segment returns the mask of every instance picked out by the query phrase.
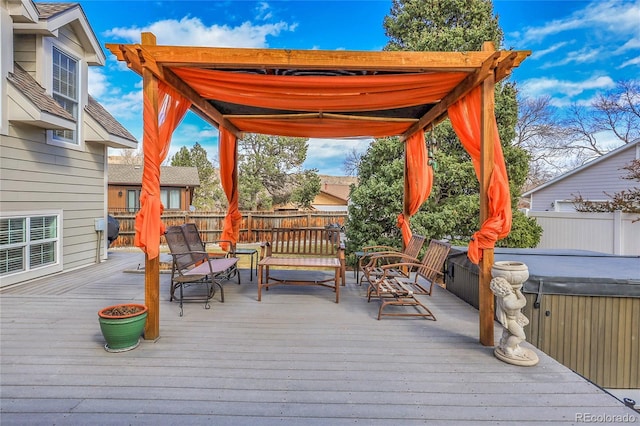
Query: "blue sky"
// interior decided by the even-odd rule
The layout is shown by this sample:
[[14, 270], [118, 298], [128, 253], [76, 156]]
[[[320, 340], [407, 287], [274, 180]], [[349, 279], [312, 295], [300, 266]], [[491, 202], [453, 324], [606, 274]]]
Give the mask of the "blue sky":
[[[382, 24], [391, 7], [391, 0], [257, 1], [240, 0], [226, 1], [126, 1], [86, 0], [80, 2], [100, 43], [138, 43], [141, 31], [151, 31], [156, 35], [158, 44], [239, 47], [341, 50], [381, 50], [387, 41]], [[496, 0], [493, 9], [505, 34], [504, 49], [532, 50], [531, 54], [511, 76], [524, 97], [550, 96], [555, 106], [565, 107], [573, 103], [586, 104], [599, 93], [613, 88], [617, 80], [640, 79], [640, 0], [550, 1]], [[142, 142], [141, 98], [141, 78], [121, 64], [105, 49], [108, 57], [106, 66], [90, 68], [89, 92]], [[367, 141], [311, 139], [306, 167], [319, 169], [321, 174], [342, 175], [345, 154], [354, 148], [365, 151]], [[189, 112], [173, 136], [170, 156], [182, 146], [191, 147], [196, 141], [203, 145], [212, 159], [216, 159], [218, 130]]]

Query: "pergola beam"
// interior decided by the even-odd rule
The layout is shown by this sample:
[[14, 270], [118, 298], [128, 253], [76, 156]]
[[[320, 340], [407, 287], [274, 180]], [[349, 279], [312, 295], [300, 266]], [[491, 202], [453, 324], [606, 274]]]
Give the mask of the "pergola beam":
[[[192, 47], [176, 46], [145, 46], [145, 48], [158, 64], [174, 67], [191, 67], [225, 69], [244, 68], [268, 70], [280, 68], [284, 69], [353, 70], [367, 70], [403, 72], [470, 72], [482, 65], [493, 52], [417, 52], [395, 51], [340, 51], [269, 49]], [[509, 54], [501, 51], [498, 55]], [[106, 45], [111, 50], [112, 45]]]
[[312, 113], [273, 114], [255, 114], [251, 115], [237, 114], [225, 114], [224, 118], [231, 120], [236, 118], [248, 120], [253, 119], [273, 119], [290, 120], [316, 118], [321, 118], [347, 120], [357, 121], [380, 122], [415, 123], [419, 120], [413, 118], [383, 117], [375, 116], [357, 115], [330, 113], [314, 112]]

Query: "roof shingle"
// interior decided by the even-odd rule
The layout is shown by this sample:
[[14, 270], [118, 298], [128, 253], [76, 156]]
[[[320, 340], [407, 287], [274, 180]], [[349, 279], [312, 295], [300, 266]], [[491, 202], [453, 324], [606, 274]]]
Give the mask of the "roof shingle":
[[125, 128], [101, 105], [91, 96], [89, 94], [88, 103], [85, 108], [85, 111], [103, 126], [108, 132], [110, 134], [132, 141], [137, 142], [137, 139]]
[[14, 72], [8, 74], [8, 81], [12, 82], [18, 90], [22, 92], [36, 107], [42, 111], [71, 121], [76, 122], [76, 119], [56, 102], [54, 98], [47, 94], [45, 90], [32, 76], [16, 63], [14, 63]]
[[[200, 186], [197, 167], [161, 166], [160, 177], [160, 186]], [[108, 166], [108, 184], [120, 184], [141, 185], [142, 179], [143, 167], [139, 165], [119, 164], [114, 164], [110, 163]]]

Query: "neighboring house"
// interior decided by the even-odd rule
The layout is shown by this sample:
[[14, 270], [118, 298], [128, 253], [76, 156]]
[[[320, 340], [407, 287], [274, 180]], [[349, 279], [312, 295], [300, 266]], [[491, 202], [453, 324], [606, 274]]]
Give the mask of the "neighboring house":
[[575, 208], [572, 201], [577, 195], [581, 195], [584, 200], [596, 202], [611, 200], [606, 194], [612, 194], [639, 186], [637, 181], [624, 179], [628, 172], [622, 169], [632, 161], [640, 158], [640, 139], [626, 144], [596, 159], [524, 193], [521, 197], [530, 199], [529, 207], [530, 211], [541, 211], [574, 212]]
[[[110, 212], [121, 211], [137, 212], [140, 207], [140, 195], [143, 167], [139, 165], [115, 164], [109, 164], [108, 173], [108, 208]], [[160, 177], [161, 202], [166, 210], [188, 210], [192, 202], [195, 188], [200, 186], [198, 171], [196, 167], [161, 166]]]
[[29, 0], [3, 0], [0, 5], [0, 287], [95, 263], [106, 257], [107, 181], [108, 148], [137, 148], [137, 140], [88, 94], [88, 66], [104, 66], [106, 57], [79, 3], [35, 3]]
[[357, 184], [357, 178], [345, 176], [332, 176], [320, 175], [321, 181], [321, 189], [318, 195], [316, 196], [311, 204], [314, 209], [320, 211], [328, 211], [347, 212], [351, 184]]

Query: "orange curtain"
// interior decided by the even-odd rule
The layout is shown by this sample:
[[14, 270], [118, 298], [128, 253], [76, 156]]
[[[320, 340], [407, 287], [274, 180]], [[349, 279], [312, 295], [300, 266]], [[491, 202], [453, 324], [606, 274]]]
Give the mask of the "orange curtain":
[[281, 76], [239, 73], [192, 68], [182, 68], [176, 67], [173, 71], [204, 98], [244, 105], [293, 111], [320, 111], [329, 112], [352, 111], [371, 111], [381, 109], [391, 109], [437, 102], [466, 77], [466, 73], [459, 72], [443, 73], [409, 73], [401, 75], [333, 76]]
[[431, 167], [428, 163], [428, 154], [425, 141], [424, 132], [421, 130], [411, 135], [407, 140], [405, 145], [406, 167], [406, 187], [405, 202], [408, 206], [408, 218], [402, 212], [398, 217], [398, 227], [401, 229], [405, 245], [408, 243], [412, 235], [409, 221], [410, 217], [416, 213], [420, 207], [428, 197], [431, 191], [433, 182], [433, 171]]
[[368, 121], [333, 118], [288, 118], [275, 119], [249, 118], [230, 118], [229, 121], [244, 132], [251, 133], [296, 137], [333, 138], [356, 137], [383, 137], [403, 134], [416, 120], [398, 121]]
[[[229, 204], [224, 222], [221, 239], [226, 240], [230, 240], [234, 245], [237, 241], [239, 236], [239, 232], [242, 216], [239, 210], [239, 195], [236, 169], [237, 165], [237, 137], [233, 134], [222, 127], [220, 128], [219, 149], [220, 177], [222, 186]], [[221, 247], [225, 250], [230, 249], [223, 243]]]
[[157, 118], [152, 100], [145, 95], [143, 101], [143, 142], [144, 164], [140, 202], [140, 210], [136, 216], [134, 244], [139, 247], [152, 259], [159, 255], [160, 236], [164, 233], [165, 227], [161, 220], [163, 209], [160, 198], [160, 166], [166, 157], [170, 147], [171, 135], [182, 119], [190, 106], [190, 102], [169, 86], [160, 81], [158, 85], [158, 114]]
[[[507, 173], [496, 123], [493, 116], [494, 134], [493, 148], [494, 152], [494, 170], [490, 177], [488, 192], [489, 204], [488, 218], [483, 222], [480, 228], [473, 236], [468, 249], [468, 256], [471, 261], [478, 264], [482, 258], [482, 249], [494, 248], [496, 240], [504, 238], [509, 234], [512, 222], [511, 200]], [[480, 179], [481, 113], [481, 87], [480, 85], [448, 109], [448, 114], [454, 129], [466, 151], [470, 154], [478, 179]]]

